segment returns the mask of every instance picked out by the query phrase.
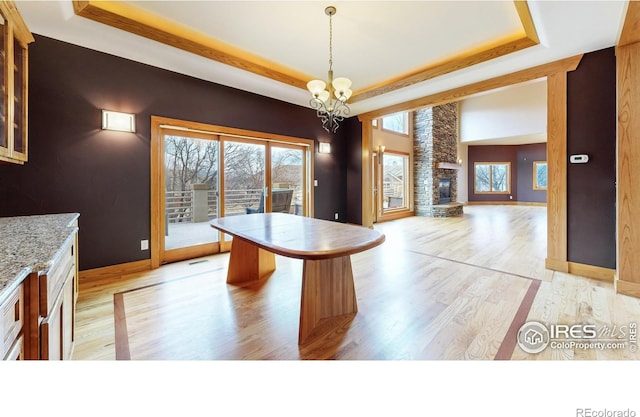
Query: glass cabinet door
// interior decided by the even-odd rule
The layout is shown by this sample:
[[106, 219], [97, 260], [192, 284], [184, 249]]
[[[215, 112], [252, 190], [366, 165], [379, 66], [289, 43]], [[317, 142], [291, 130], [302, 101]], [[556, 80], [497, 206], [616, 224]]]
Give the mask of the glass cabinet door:
[[6, 49], [7, 33], [8, 27], [7, 22], [2, 14], [0, 14], [0, 87], [2, 93], [0, 99], [0, 156], [8, 157], [10, 153], [10, 149], [7, 132], [7, 102], [7, 91], [5, 83], [6, 79], [5, 69], [7, 65]]
[[27, 111], [27, 88], [26, 84], [27, 78], [27, 48], [19, 41], [14, 36], [13, 45], [14, 64], [13, 89], [13, 157], [20, 160], [26, 161], [27, 157], [27, 133], [26, 129]]
[[0, 161], [22, 164], [27, 161], [27, 134], [28, 60], [28, 43], [35, 41], [18, 12], [13, 1], [0, 1], [0, 88], [1, 92], [0, 103]]

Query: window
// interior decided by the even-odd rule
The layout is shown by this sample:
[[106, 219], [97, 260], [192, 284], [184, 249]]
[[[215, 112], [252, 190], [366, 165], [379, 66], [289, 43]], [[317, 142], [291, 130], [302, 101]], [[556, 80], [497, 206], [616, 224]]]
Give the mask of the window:
[[533, 190], [547, 190], [547, 161], [533, 161]]
[[475, 193], [482, 194], [506, 194], [510, 193], [510, 163], [508, 162], [491, 163], [483, 162], [475, 162]]
[[405, 135], [409, 134], [408, 112], [402, 112], [383, 117], [382, 120], [382, 129]]
[[409, 156], [407, 155], [384, 153], [382, 157], [383, 201], [383, 211], [405, 209], [409, 208], [408, 197], [408, 186]]

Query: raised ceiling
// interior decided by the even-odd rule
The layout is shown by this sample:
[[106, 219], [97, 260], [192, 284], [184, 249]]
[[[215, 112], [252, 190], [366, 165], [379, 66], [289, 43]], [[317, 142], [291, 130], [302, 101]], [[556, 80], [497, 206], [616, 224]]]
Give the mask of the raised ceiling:
[[324, 13], [325, 6], [334, 5], [339, 10], [333, 19], [333, 67], [336, 76], [344, 76], [353, 80], [352, 114], [358, 114], [571, 56], [615, 45], [624, 19], [627, 1], [542, 1], [538, 2], [486, 1], [343, 1], [329, 2], [305, 1], [159, 1], [75, 2], [64, 0], [18, 2], [18, 7], [30, 29], [35, 33], [303, 106], [308, 106], [309, 96], [304, 86], [312, 78], [325, 79], [328, 68], [329, 19]]

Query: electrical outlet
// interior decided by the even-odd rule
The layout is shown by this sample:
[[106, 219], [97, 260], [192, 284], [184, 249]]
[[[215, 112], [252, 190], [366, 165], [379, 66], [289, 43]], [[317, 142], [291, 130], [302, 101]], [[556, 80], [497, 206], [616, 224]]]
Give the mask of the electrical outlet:
[[316, 178], [314, 181], [314, 186], [318, 187], [316, 186], [318, 186], [318, 181]]
[[337, 220], [338, 220], [339, 216], [337, 212], [334, 214], [334, 219]]
[[149, 241], [147, 240], [141, 240], [140, 245], [141, 250], [148, 250], [149, 248]]

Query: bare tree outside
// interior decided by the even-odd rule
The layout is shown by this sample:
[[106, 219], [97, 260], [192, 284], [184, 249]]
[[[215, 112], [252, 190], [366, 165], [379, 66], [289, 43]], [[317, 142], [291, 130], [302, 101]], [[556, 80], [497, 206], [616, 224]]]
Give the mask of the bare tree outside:
[[509, 188], [509, 164], [495, 164], [477, 163], [475, 166], [475, 191], [479, 193], [492, 193], [490, 192], [501, 193], [508, 192]]
[[534, 162], [533, 166], [534, 168], [535, 181], [533, 189], [547, 189], [547, 162]]
[[217, 189], [218, 173], [217, 169], [218, 151], [218, 142], [214, 141], [175, 136], [165, 136], [165, 165], [166, 187], [166, 191], [188, 191], [191, 184], [209, 184], [212, 189]]
[[302, 162], [303, 152], [297, 149], [279, 148], [274, 148], [272, 152], [272, 179], [273, 183], [283, 183], [296, 184], [301, 182], [302, 174]]
[[487, 192], [491, 191], [490, 165], [481, 165], [479, 164], [475, 166], [475, 192]]
[[265, 158], [265, 146], [239, 142], [224, 141], [224, 157], [225, 189], [232, 190], [262, 189], [264, 186], [265, 168], [264, 164]]
[[507, 165], [502, 164], [500, 165], [492, 165], [491, 175], [492, 181], [492, 187], [491, 191], [496, 192], [507, 192], [508, 188], [508, 169]]

